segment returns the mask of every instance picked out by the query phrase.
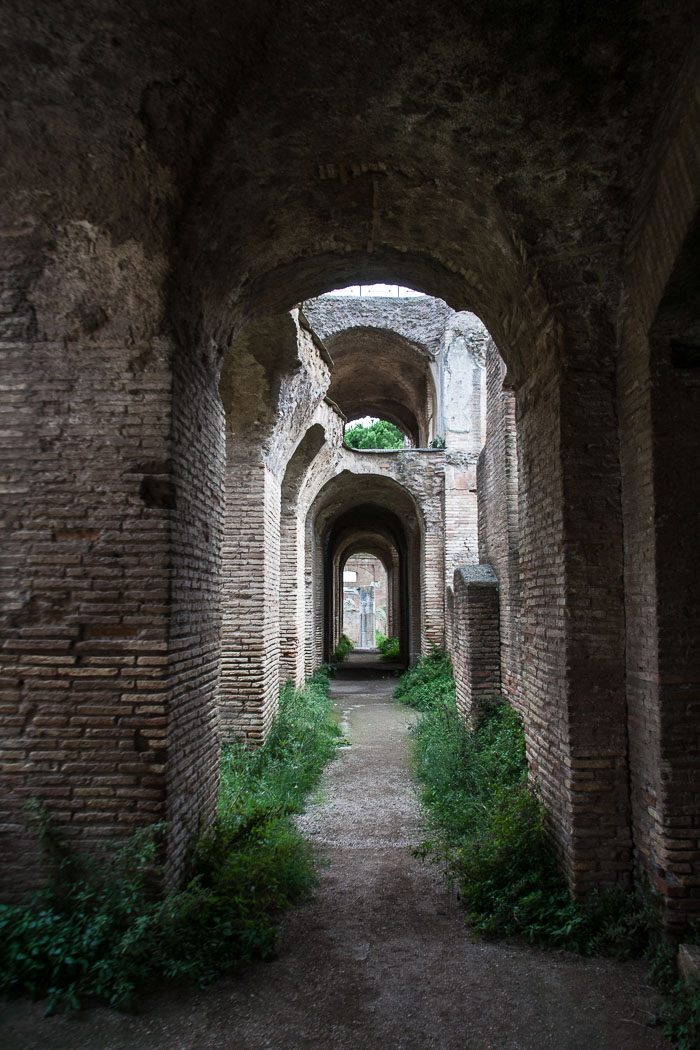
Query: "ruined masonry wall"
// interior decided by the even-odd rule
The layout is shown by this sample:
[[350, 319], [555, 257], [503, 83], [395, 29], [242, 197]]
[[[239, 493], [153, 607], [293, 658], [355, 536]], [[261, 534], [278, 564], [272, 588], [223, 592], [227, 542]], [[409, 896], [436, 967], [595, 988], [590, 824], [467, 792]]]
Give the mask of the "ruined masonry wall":
[[505, 694], [517, 706], [522, 703], [521, 678], [521, 640], [520, 631], [521, 597], [519, 557], [518, 472], [515, 409], [515, 398], [512, 391], [503, 387], [505, 367], [494, 344], [490, 341], [486, 355], [487, 418], [487, 440], [479, 459], [477, 471], [479, 560], [492, 566], [499, 583], [500, 595], [501, 682]]
[[[198, 392], [210, 381], [195, 370], [173, 381], [177, 350], [161, 330], [161, 271], [157, 256], [147, 258], [134, 240], [113, 246], [107, 234], [83, 221], [57, 230], [44, 253], [34, 222], [10, 232], [8, 311], [1, 330], [5, 398], [15, 424], [7, 431], [5, 512], [2, 700], [5, 725], [0, 813], [3, 863], [0, 893], [10, 897], [41, 880], [37, 839], [29, 826], [24, 804], [31, 797], [47, 807], [65, 837], [84, 846], [128, 836], [135, 827], [169, 818], [170, 875], [177, 876], [191, 829], [209, 818], [216, 787], [216, 735], [211, 697], [217, 672], [216, 627], [211, 612], [219, 491], [211, 479], [217, 463], [217, 415], [200, 446], [211, 465], [200, 473], [193, 448], [183, 457], [184, 433], [196, 431], [194, 416], [204, 404]], [[199, 523], [186, 494], [189, 482], [187, 459], [203, 481], [211, 503], [210, 546], [202, 549], [199, 561], [189, 560]], [[173, 396], [187, 386], [190, 409], [173, 408]], [[200, 625], [195, 633], [189, 623], [196, 609]], [[172, 584], [178, 559], [178, 585]]]
[[221, 589], [221, 554], [224, 518], [225, 436], [223, 411], [216, 389], [217, 363], [185, 353], [178, 356], [174, 382], [173, 471], [176, 504], [171, 523], [171, 619], [169, 641], [170, 651], [171, 705], [169, 725], [168, 800], [167, 811], [171, 878], [178, 878], [194, 836], [200, 834], [214, 816], [219, 782], [220, 725], [217, 698], [220, 673]]
[[251, 742], [262, 742], [276, 710], [279, 681], [279, 593], [280, 487], [277, 478], [259, 461], [259, 448], [237, 446], [229, 449], [227, 468], [229, 478], [222, 574], [224, 612], [221, 639], [221, 679], [219, 691], [219, 709], [223, 738], [239, 737]]
[[454, 591], [455, 613], [453, 653], [457, 707], [463, 717], [470, 721], [478, 718], [480, 706], [500, 693], [499, 613], [498, 582], [494, 572], [489, 565], [474, 565], [457, 570], [454, 575]]
[[340, 331], [361, 327], [373, 327], [390, 330], [413, 342], [425, 347], [433, 354], [438, 354], [442, 348], [446, 323], [455, 312], [442, 300], [427, 296], [411, 298], [323, 296], [303, 303], [303, 310], [321, 340], [327, 340]]

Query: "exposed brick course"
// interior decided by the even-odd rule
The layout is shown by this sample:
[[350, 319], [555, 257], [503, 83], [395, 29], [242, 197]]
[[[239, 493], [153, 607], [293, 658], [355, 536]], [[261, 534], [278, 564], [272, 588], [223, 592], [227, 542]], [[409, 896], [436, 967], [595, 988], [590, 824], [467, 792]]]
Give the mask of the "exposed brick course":
[[[632, 863], [662, 891], [668, 920], [678, 926], [700, 909], [698, 558], [698, 212], [700, 177], [698, 6], [693, 0], [626, 5], [622, 19], [593, 4], [582, 20], [559, 19], [553, 5], [533, 7], [524, 20], [493, 4], [350, 6], [331, 25], [322, 6], [220, 4], [157, 0], [141, 7], [8, 0], [0, 290], [3, 533], [2, 690], [2, 893], [40, 877], [23, 804], [30, 795], [45, 801], [67, 834], [89, 845], [167, 817], [169, 874], [176, 880], [189, 838], [213, 812], [220, 729], [217, 694], [235, 704], [231, 667], [250, 655], [258, 693], [250, 734], [258, 740], [268, 724], [280, 673], [307, 674], [327, 651], [338, 616], [331, 585], [340, 550], [325, 549], [345, 514], [376, 497], [396, 572], [392, 597], [410, 658], [445, 636], [457, 653], [464, 604], [450, 585], [455, 570], [476, 558], [474, 486], [479, 489], [479, 556], [499, 578], [502, 688], [524, 717], [530, 759], [572, 887], [629, 879]], [[362, 332], [362, 396], [393, 410], [417, 446], [442, 435], [447, 449], [371, 457], [343, 449], [341, 412], [322, 400], [331, 380], [330, 361], [294, 305], [334, 286], [376, 280], [400, 281], [444, 298], [432, 301], [347, 304], [339, 321], [317, 306], [320, 333], [337, 342], [339, 390], [353, 387], [353, 332]], [[489, 357], [487, 414], [480, 365], [486, 335], [467, 310], [483, 318], [507, 365], [507, 392], [498, 359]], [[234, 550], [254, 568], [256, 600], [236, 605]], [[325, 431], [318, 449], [294, 455], [316, 424]], [[490, 439], [472, 484], [486, 414]], [[382, 354], [382, 382], [371, 383], [374, 352]]]
[[478, 719], [481, 705], [500, 694], [500, 662], [498, 580], [490, 565], [472, 565], [457, 570], [454, 575], [454, 593], [455, 615], [453, 652], [457, 703], [458, 709], [465, 719], [473, 723]]

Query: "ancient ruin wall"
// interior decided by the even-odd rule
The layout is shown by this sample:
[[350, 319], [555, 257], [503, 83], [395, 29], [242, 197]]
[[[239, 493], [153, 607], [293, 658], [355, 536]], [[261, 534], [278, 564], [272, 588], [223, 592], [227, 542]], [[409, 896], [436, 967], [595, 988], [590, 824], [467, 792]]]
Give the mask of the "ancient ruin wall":
[[454, 592], [453, 661], [455, 677], [457, 707], [461, 715], [471, 724], [477, 723], [483, 704], [496, 698], [500, 693], [499, 605], [497, 577], [490, 565], [469, 565], [454, 572]]
[[573, 368], [565, 378], [558, 378], [544, 352], [528, 381], [517, 390], [518, 500], [515, 514], [512, 466], [514, 460], [512, 400], [498, 389], [503, 374], [492, 355], [489, 362], [489, 435], [479, 469], [481, 558], [488, 557], [500, 580], [502, 639], [506, 646], [501, 668], [505, 687], [523, 716], [531, 770], [549, 812], [551, 824], [572, 888], [580, 893], [593, 883], [630, 877], [629, 803], [626, 769], [626, 733], [619, 664], [621, 649], [621, 593], [613, 562], [619, 552], [620, 524], [611, 457], [615, 439], [613, 401], [609, 375]]
[[[169, 819], [171, 873], [176, 873], [191, 829], [209, 817], [216, 786], [216, 733], [208, 700], [216, 677], [216, 629], [193, 632], [186, 624], [195, 609], [201, 613], [219, 564], [209, 556], [217, 541], [217, 470], [220, 419], [212, 402], [193, 393], [214, 388], [210, 364], [181, 379], [193, 395], [189, 415], [172, 408], [174, 341], [162, 331], [162, 261], [142, 251], [135, 240], [114, 244], [104, 230], [83, 221], [67, 224], [55, 235], [50, 252], [35, 254], [38, 270], [18, 270], [17, 310], [3, 332], [9, 363], [15, 368], [14, 409], [18, 423], [16, 450], [9, 454], [8, 533], [4, 549], [16, 581], [4, 616], [5, 697], [10, 706], [3, 800], [3, 889], [12, 894], [38, 877], [36, 840], [28, 831], [24, 804], [31, 796], [47, 807], [65, 836], [85, 844], [126, 836], [138, 825]], [[203, 477], [211, 503], [210, 546], [188, 578], [179, 571], [180, 586], [173, 586], [173, 560], [186, 559], [194, 544], [185, 534], [199, 514], [189, 517], [188, 482], [179, 440], [201, 407], [207, 432]], [[186, 746], [182, 746], [181, 723], [192, 715]]]
[[492, 566], [499, 582], [500, 602], [501, 681], [503, 692], [517, 707], [521, 702], [521, 645], [520, 622], [521, 607], [520, 590], [518, 506], [518, 469], [514, 393], [503, 386], [506, 370], [495, 345], [490, 341], [486, 355], [487, 420], [487, 439], [478, 464], [479, 560]]

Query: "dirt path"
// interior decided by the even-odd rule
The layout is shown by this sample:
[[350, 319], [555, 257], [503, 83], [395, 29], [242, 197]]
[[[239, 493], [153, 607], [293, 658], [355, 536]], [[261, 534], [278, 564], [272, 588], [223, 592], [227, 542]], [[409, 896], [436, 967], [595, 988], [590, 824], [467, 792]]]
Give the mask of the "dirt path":
[[644, 967], [510, 945], [481, 943], [470, 937], [461, 913], [434, 869], [412, 858], [406, 847], [421, 838], [419, 815], [406, 768], [406, 733], [411, 714], [391, 701], [392, 679], [356, 677], [358, 657], [333, 687], [350, 745], [328, 769], [318, 798], [301, 822], [327, 861], [315, 900], [287, 917], [277, 960], [252, 968], [243, 979], [224, 979], [206, 991], [165, 991], [147, 997], [138, 1016], [123, 1016], [102, 1008], [44, 1020], [39, 1005], [20, 1003], [4, 1006], [0, 1028], [2, 1050], [289, 1050], [669, 1050], [669, 1044], [647, 1023], [659, 1000], [644, 979]]

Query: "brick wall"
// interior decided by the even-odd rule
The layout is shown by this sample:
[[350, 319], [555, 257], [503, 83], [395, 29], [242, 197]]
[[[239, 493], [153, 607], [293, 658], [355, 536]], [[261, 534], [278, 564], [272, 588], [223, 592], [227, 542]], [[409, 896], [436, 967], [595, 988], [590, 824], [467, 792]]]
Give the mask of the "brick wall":
[[504, 388], [505, 367], [494, 343], [489, 342], [486, 355], [487, 417], [487, 440], [478, 464], [479, 520], [479, 544], [480, 560], [492, 566], [499, 581], [500, 593], [501, 682], [503, 691], [517, 707], [521, 701], [521, 645], [520, 622], [521, 605], [520, 590], [518, 502], [518, 472], [515, 412], [515, 397], [511, 389]]
[[[630, 867], [629, 807], [622, 658], [621, 532], [614, 379], [609, 365], [583, 369], [576, 350], [585, 341], [601, 350], [603, 338], [573, 324], [564, 339], [571, 364], [562, 375], [544, 345], [531, 374], [517, 391], [518, 509], [514, 510], [512, 400], [509, 393], [495, 393], [500, 375], [492, 352], [489, 356], [489, 436], [479, 468], [481, 553], [493, 564], [501, 586], [502, 683], [524, 718], [530, 766], [550, 815], [551, 824], [572, 888], [581, 893], [594, 884], [628, 878]], [[494, 410], [493, 392], [500, 401]]]
[[219, 362], [184, 349], [176, 357], [173, 389], [172, 472], [175, 506], [171, 514], [170, 545], [170, 607], [169, 652], [170, 698], [168, 737], [167, 811], [171, 873], [174, 878], [179, 874], [193, 837], [209, 824], [214, 815], [218, 790], [220, 731], [217, 696], [220, 667], [221, 597], [221, 551], [224, 517], [225, 451], [224, 415], [216, 384]]
[[649, 153], [649, 163], [639, 187], [636, 218], [627, 248], [625, 289], [628, 301], [618, 368], [618, 406], [620, 423], [625, 541], [626, 678], [635, 863], [664, 898], [666, 922], [677, 927], [700, 913], [700, 807], [697, 790], [700, 750], [697, 714], [700, 698], [697, 636], [700, 625], [696, 524], [700, 497], [698, 490], [698, 370], [684, 367], [672, 345], [696, 346], [697, 298], [689, 290], [697, 287], [697, 235], [691, 234], [697, 210], [700, 169], [699, 107], [696, 58], [678, 71], [677, 92], [659, 119]]
[[[329, 382], [330, 366], [326, 353], [298, 311], [265, 318], [248, 326], [231, 345], [222, 367], [220, 390], [227, 421], [226, 506], [222, 560], [223, 611], [219, 705], [223, 737], [236, 736], [258, 744], [265, 738], [276, 712], [280, 681], [280, 599], [283, 594], [289, 613], [284, 624], [285, 651], [292, 647], [295, 674], [299, 674], [297, 654], [301, 605], [296, 590], [303, 565], [296, 500], [304, 475], [323, 442], [316, 419]], [[282, 487], [286, 477], [285, 504], [282, 521]]]
[[[70, 224], [57, 233], [43, 255], [31, 221], [25, 233], [12, 230], [9, 280], [16, 293], [1, 336], [7, 395], [14, 425], [7, 431], [4, 556], [8, 589], [3, 614], [3, 700], [7, 726], [3, 749], [3, 892], [12, 895], [38, 878], [36, 841], [28, 831], [24, 804], [31, 796], [46, 805], [67, 838], [89, 844], [128, 835], [135, 826], [165, 818], [168, 786], [178, 782], [178, 756], [171, 740], [173, 671], [169, 659], [171, 600], [170, 546], [178, 499], [171, 431], [171, 342], [160, 332], [160, 264], [142, 254], [134, 242], [115, 246], [102, 231], [85, 223]], [[208, 786], [193, 799], [192, 813], [207, 806]]]
[[279, 623], [280, 491], [279, 482], [260, 460], [260, 448], [230, 447], [227, 459], [227, 499], [222, 564], [223, 614], [221, 641], [221, 681], [218, 695], [223, 738], [240, 737], [252, 742], [262, 742], [276, 710], [279, 684]]
[[457, 570], [454, 575], [454, 627], [453, 660], [458, 711], [469, 721], [478, 718], [480, 706], [500, 693], [499, 609], [497, 577], [489, 565], [471, 565]]
[[280, 685], [290, 676], [296, 685], [301, 685], [305, 677], [305, 643], [306, 623], [305, 600], [305, 556], [303, 511], [300, 506], [300, 491], [313, 462], [318, 455], [326, 439], [326, 428], [318, 422], [311, 426], [297, 447], [287, 466], [282, 485], [280, 556]]

